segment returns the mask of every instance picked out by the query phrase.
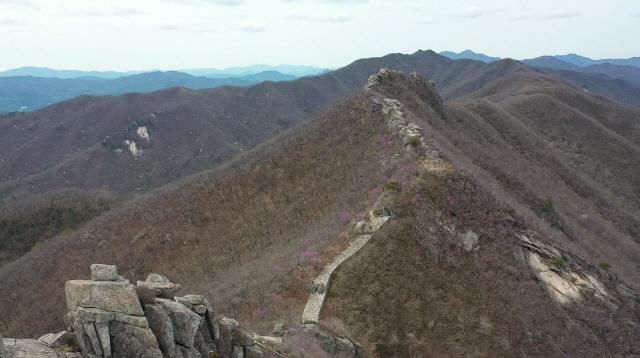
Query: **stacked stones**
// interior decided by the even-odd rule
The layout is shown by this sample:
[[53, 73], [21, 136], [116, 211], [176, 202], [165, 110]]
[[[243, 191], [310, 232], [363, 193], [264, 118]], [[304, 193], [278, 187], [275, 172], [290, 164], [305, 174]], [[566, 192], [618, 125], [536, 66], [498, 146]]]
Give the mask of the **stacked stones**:
[[149, 326], [136, 292], [136, 287], [127, 280], [117, 275], [117, 267], [106, 265], [91, 265], [91, 280], [74, 280], [66, 282], [65, 289], [68, 312], [65, 318], [67, 329], [74, 332], [78, 344], [85, 357], [94, 358], [123, 358], [127, 357], [158, 358], [162, 357], [156, 338]]
[[68, 327], [73, 331], [85, 358], [123, 358], [127, 357], [154, 358], [230, 358], [262, 358], [262, 352], [251, 339], [252, 334], [238, 328], [237, 322], [230, 330], [226, 323], [234, 320], [223, 319], [225, 329], [222, 335], [214, 310], [206, 298], [200, 295], [175, 296], [181, 286], [161, 275], [150, 273], [145, 281], [138, 281], [135, 286], [117, 274], [117, 267], [107, 265], [91, 265], [92, 281], [68, 281], [65, 287], [69, 312], [67, 316]]
[[166, 277], [155, 274], [150, 274], [145, 281], [138, 281], [138, 287], [149, 290], [156, 295], [150, 302], [145, 304], [144, 308], [145, 314], [158, 341], [161, 350], [165, 357], [200, 358], [207, 358], [217, 355], [216, 343], [219, 339], [219, 328], [214, 311], [207, 299], [199, 295], [188, 295], [181, 297], [174, 295], [179, 285], [170, 282]]
[[175, 296], [181, 286], [160, 275], [151, 273], [144, 281], [138, 281], [136, 285], [118, 275], [116, 266], [91, 264], [91, 280], [72, 280], [64, 284], [68, 311], [65, 317], [66, 330], [58, 333], [45, 334], [38, 339], [26, 339], [0, 338], [0, 358], [231, 358], [264, 358], [261, 346], [280, 357], [286, 351], [285, 346], [297, 346], [301, 335], [311, 337], [301, 341], [313, 341], [332, 357], [359, 357], [359, 346], [344, 338], [336, 338], [322, 332], [312, 324], [282, 331], [279, 337], [260, 336], [241, 328], [236, 320], [223, 317], [218, 321], [212, 307], [206, 298], [200, 295]]

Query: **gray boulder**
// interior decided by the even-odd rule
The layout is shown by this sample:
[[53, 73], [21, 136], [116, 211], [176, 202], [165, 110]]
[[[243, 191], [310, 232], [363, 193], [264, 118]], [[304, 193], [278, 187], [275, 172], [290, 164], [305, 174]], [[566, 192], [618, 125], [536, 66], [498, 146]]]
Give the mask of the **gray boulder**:
[[[92, 323], [84, 323], [83, 328], [84, 332], [88, 338], [91, 346], [91, 350], [87, 350], [87, 352], [91, 352], [95, 353], [97, 357], [103, 357], [103, 351], [102, 347], [95, 325]], [[101, 323], [104, 324], [106, 323]]]
[[193, 347], [196, 334], [200, 325], [201, 317], [182, 304], [176, 302], [168, 299], [159, 298], [154, 301], [161, 305], [170, 317], [174, 328], [174, 336], [176, 342], [186, 347]]
[[205, 358], [200, 356], [202, 355], [193, 347], [190, 348], [182, 346], [179, 345], [177, 351], [177, 357], [180, 358]]
[[138, 281], [137, 284], [138, 286], [146, 289], [151, 290], [159, 297], [172, 299], [177, 291], [181, 288], [181, 285], [173, 283], [166, 277], [158, 274], [150, 273], [145, 281]]
[[75, 336], [70, 332], [66, 331], [62, 331], [58, 333], [48, 333], [41, 336], [38, 340], [41, 343], [51, 348], [55, 348], [67, 346], [72, 347], [76, 347]]
[[111, 337], [112, 350], [113, 358], [129, 358], [133, 357], [140, 358], [164, 358], [159, 348], [156, 338], [150, 329], [135, 326], [115, 321], [109, 323], [109, 330]]
[[203, 305], [205, 300], [203, 296], [201, 295], [196, 295], [190, 294], [182, 297], [184, 300], [192, 304], [193, 305]]
[[474, 232], [470, 230], [466, 230], [463, 234], [458, 234], [458, 246], [468, 253], [474, 253], [478, 251], [480, 246], [479, 241], [479, 235]]
[[195, 312], [200, 315], [204, 315], [207, 311], [207, 310], [206, 306], [202, 305], [194, 305], [193, 308], [194, 312]]
[[245, 347], [244, 352], [244, 358], [263, 358], [264, 355], [262, 350], [257, 346], [248, 346], [250, 347]]
[[149, 326], [147, 319], [143, 316], [133, 316], [120, 313], [116, 313], [115, 315], [115, 319], [116, 321], [129, 324], [143, 328], [148, 328]]
[[244, 358], [244, 351], [242, 347], [234, 345], [232, 353], [231, 358]]
[[11, 339], [3, 338], [4, 350], [2, 358], [58, 358], [55, 350], [45, 345], [34, 339]]
[[99, 309], [78, 307], [76, 311], [77, 317], [81, 319], [84, 322], [93, 322], [102, 323], [111, 321], [115, 319], [116, 313]]
[[219, 353], [222, 357], [230, 357], [233, 351], [233, 345], [232, 343], [234, 331], [238, 328], [239, 324], [238, 322], [232, 319], [224, 317], [219, 320], [219, 338], [217, 342], [217, 346]]
[[116, 266], [99, 264], [92, 264], [90, 267], [91, 275], [91, 279], [97, 281], [115, 281], [119, 279]]
[[3, 339], [1, 335], [0, 336], [0, 358], [8, 358], [7, 355], [8, 355], [5, 348]]
[[173, 326], [171, 319], [162, 306], [154, 304], [146, 304], [144, 310], [150, 327], [158, 342], [160, 350], [162, 351], [165, 357], [173, 358], [176, 357], [176, 347]]
[[77, 307], [94, 308], [137, 316], [143, 316], [144, 314], [133, 285], [127, 282], [119, 281], [95, 281], [74, 280], [66, 282], [65, 288], [67, 308], [74, 311]]
[[100, 343], [104, 358], [111, 358], [112, 354], [111, 349], [110, 333], [109, 328], [109, 323], [103, 322], [105, 323], [96, 323], [95, 326], [96, 330]]

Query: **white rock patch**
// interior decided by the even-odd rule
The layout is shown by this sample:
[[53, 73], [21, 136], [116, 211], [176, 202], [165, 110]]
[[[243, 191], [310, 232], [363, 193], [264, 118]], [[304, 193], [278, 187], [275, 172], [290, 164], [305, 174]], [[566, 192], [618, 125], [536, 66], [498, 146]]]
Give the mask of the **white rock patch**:
[[586, 295], [592, 294], [596, 297], [605, 301], [611, 301], [612, 297], [607, 292], [604, 285], [592, 274], [582, 267], [575, 264], [558, 267], [555, 262], [558, 261], [564, 262], [561, 252], [553, 246], [520, 234], [519, 237], [529, 266], [537, 277], [543, 284], [553, 299], [560, 304], [578, 303]]
[[150, 141], [150, 135], [148, 130], [145, 125], [137, 128], [136, 132], [140, 138]]
[[575, 285], [552, 270], [542, 258], [537, 254], [530, 251], [527, 255], [527, 260], [534, 273], [545, 285], [552, 298], [562, 304], [567, 304], [581, 299], [581, 294], [579, 289]]
[[141, 150], [134, 141], [129, 140], [125, 140], [124, 143], [127, 147], [131, 153], [134, 157], [137, 157], [141, 155]]

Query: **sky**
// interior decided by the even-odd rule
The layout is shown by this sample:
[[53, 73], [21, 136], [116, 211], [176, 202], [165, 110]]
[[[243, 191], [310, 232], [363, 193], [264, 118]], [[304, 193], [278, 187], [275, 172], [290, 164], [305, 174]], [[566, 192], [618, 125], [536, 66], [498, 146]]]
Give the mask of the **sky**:
[[97, 70], [132, 70], [204, 68], [219, 68], [257, 64], [301, 64], [333, 68], [345, 65], [359, 58], [379, 56], [394, 52], [411, 53], [423, 49], [462, 51], [468, 49], [494, 56], [522, 59], [553, 54], [577, 53], [594, 58], [626, 58], [640, 55], [640, 0], [487, 0], [481, 1], [457, 0], [147, 0], [0, 0], [0, 70], [24, 66], [40, 66], [64, 69]]

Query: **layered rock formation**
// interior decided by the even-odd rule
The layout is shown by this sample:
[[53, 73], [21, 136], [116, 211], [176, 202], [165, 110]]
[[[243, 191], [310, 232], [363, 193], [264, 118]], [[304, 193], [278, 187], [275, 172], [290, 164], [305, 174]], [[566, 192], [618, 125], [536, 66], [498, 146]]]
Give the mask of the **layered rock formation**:
[[312, 324], [298, 326], [280, 331], [277, 337], [264, 337], [243, 329], [236, 320], [224, 317], [219, 318], [205, 296], [191, 294], [176, 296], [180, 286], [161, 275], [150, 273], [145, 281], [138, 281], [136, 285], [118, 275], [116, 266], [95, 264], [90, 267], [92, 280], [72, 280], [65, 283], [66, 302], [68, 311], [64, 318], [66, 327], [64, 331], [46, 334], [37, 339], [0, 339], [0, 358], [224, 358], [244, 358], [287, 357], [287, 352], [302, 351], [309, 345], [321, 350], [326, 357], [359, 357], [359, 344], [343, 337], [334, 337]]

